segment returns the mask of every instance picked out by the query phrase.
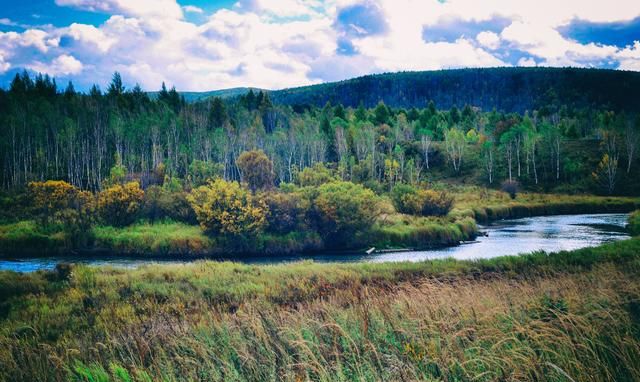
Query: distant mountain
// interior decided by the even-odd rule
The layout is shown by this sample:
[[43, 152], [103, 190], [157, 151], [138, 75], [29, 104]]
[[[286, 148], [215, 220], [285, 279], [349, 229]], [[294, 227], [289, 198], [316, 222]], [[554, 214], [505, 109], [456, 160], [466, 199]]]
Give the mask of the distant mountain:
[[[257, 88], [241, 87], [236, 87], [238, 88], [233, 88], [217, 90], [202, 92], [179, 92], [179, 94], [183, 96], [187, 102], [194, 102], [202, 100], [213, 97], [228, 98], [236, 97], [247, 93], [251, 89], [255, 91], [259, 91], [262, 90]], [[149, 96], [153, 98], [157, 97], [158, 92], [157, 91], [153, 92], [148, 92]]]
[[[548, 105], [565, 105], [573, 107], [605, 106], [615, 110], [627, 110], [640, 111], [640, 72], [599, 69], [564, 68], [489, 68], [389, 73], [365, 76], [343, 81], [272, 91], [268, 93], [274, 103], [299, 106], [310, 105], [322, 106], [327, 102], [355, 107], [361, 102], [368, 108], [382, 101], [392, 107], [424, 107], [429, 100], [433, 100], [439, 108], [462, 107], [468, 104], [486, 110], [495, 109], [506, 112], [522, 112]], [[202, 99], [213, 96], [232, 97], [248, 91], [245, 87], [204, 93], [183, 93], [187, 99]]]

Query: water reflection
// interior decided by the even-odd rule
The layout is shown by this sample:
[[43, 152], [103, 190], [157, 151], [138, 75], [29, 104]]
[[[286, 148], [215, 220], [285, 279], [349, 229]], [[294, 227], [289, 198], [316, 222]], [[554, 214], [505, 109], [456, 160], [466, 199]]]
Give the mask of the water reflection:
[[[481, 228], [488, 235], [479, 237], [476, 241], [453, 247], [423, 251], [413, 251], [367, 254], [320, 254], [309, 256], [288, 256], [229, 259], [248, 263], [263, 264], [279, 263], [309, 259], [320, 262], [349, 262], [366, 261], [377, 262], [400, 261], [418, 261], [438, 258], [475, 259], [517, 254], [541, 250], [548, 251], [571, 250], [600, 244], [629, 237], [624, 230], [628, 214], [592, 214], [590, 215], [568, 215], [527, 218], [501, 221]], [[22, 272], [30, 272], [42, 269], [53, 269], [58, 262], [69, 262], [90, 264], [96, 266], [135, 267], [151, 263], [182, 264], [182, 260], [161, 260], [114, 257], [88, 258], [65, 257], [38, 258], [19, 260], [0, 260], [0, 270], [10, 270]]]

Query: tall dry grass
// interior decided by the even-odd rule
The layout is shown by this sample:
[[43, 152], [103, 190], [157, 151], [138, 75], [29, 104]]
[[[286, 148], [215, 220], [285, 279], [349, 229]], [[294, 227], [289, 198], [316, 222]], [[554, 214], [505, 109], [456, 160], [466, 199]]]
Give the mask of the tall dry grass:
[[401, 264], [320, 265], [307, 262], [281, 266], [246, 266], [205, 262], [184, 266], [154, 266], [131, 271], [82, 267], [24, 276], [2, 273], [0, 279], [13, 285], [22, 281], [22, 289], [0, 293], [0, 381], [108, 381], [183, 381], [206, 380], [237, 381], [416, 381], [640, 381], [640, 242], [636, 239], [599, 248], [550, 256], [538, 254], [514, 262], [485, 264], [481, 273], [473, 263], [456, 261]]

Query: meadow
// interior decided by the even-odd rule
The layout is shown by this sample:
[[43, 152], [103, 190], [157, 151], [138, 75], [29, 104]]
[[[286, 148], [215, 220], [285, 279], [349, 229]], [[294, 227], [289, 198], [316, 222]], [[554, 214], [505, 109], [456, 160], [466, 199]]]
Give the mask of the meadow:
[[26, 274], [0, 272], [0, 381], [179, 381], [202, 380], [249, 381], [272, 380], [356, 381], [399, 380], [463, 381], [637, 381], [640, 377], [640, 239], [635, 238], [594, 248], [550, 254], [540, 252], [527, 255], [475, 261], [436, 260], [418, 263], [348, 264], [323, 264], [308, 262], [262, 266], [202, 261], [184, 265], [146, 266], [132, 270], [60, 265], [55, 271]]

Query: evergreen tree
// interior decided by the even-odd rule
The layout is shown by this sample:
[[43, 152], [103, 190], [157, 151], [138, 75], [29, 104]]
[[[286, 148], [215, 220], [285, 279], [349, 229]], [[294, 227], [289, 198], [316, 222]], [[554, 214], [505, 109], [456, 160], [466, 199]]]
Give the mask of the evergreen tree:
[[125, 88], [122, 82], [121, 76], [119, 72], [115, 71], [112, 77], [112, 79], [111, 83], [109, 86], [107, 90], [107, 94], [110, 96], [119, 96], [125, 93]]
[[217, 97], [214, 97], [211, 103], [209, 115], [209, 128], [212, 129], [222, 127], [227, 120], [228, 117], [225, 105], [221, 98]]

